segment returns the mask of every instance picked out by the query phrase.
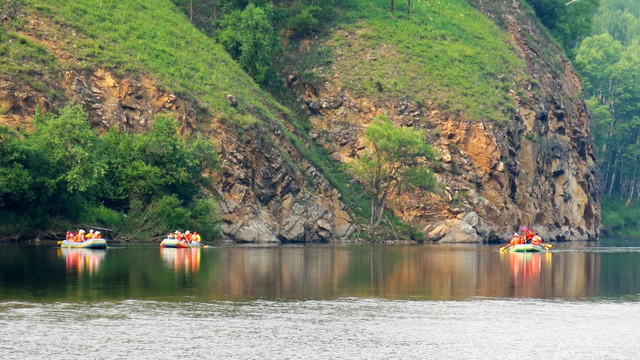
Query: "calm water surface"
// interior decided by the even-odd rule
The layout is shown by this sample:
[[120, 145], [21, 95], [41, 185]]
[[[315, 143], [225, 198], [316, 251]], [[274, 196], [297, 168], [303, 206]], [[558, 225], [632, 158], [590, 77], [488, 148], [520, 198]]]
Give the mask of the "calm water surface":
[[194, 357], [252, 359], [362, 359], [413, 358], [486, 359], [508, 358], [567, 359], [635, 359], [640, 349], [640, 240], [604, 240], [598, 243], [554, 244], [551, 253], [525, 254], [500, 254], [497, 246], [480, 245], [432, 246], [373, 246], [339, 245], [313, 246], [222, 246], [203, 249], [160, 249], [158, 245], [114, 246], [105, 251], [60, 249], [53, 245], [0, 245], [0, 359], [98, 358], [103, 359], [145, 358], [169, 359]]

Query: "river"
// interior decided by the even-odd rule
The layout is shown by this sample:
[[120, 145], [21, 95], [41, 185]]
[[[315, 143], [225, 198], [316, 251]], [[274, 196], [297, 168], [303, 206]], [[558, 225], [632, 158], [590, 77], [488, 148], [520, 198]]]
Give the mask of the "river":
[[551, 252], [534, 254], [502, 254], [495, 245], [367, 245], [216, 246], [203, 249], [160, 249], [157, 244], [111, 246], [107, 251], [60, 249], [53, 244], [0, 245], [0, 359], [117, 359], [134, 358], [177, 359], [197, 357], [211, 359], [512, 359], [636, 359], [640, 344], [640, 240], [609, 240], [593, 243], [554, 243]]

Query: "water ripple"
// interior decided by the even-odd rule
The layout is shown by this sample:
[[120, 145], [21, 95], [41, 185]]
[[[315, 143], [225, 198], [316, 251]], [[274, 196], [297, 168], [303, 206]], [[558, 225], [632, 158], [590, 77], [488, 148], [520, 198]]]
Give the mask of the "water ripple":
[[386, 359], [392, 358], [415, 359], [433, 358], [446, 359], [494, 359], [509, 354], [509, 358], [578, 359], [609, 358], [628, 358], [640, 350], [640, 326], [636, 320], [640, 317], [640, 302], [587, 302], [489, 299], [477, 299], [470, 301], [420, 301], [344, 298], [330, 301], [322, 300], [304, 301], [198, 302], [171, 303], [151, 301], [133, 301], [75, 304], [62, 303], [46, 304], [15, 302], [0, 303], [0, 350], [4, 359], [64, 359], [87, 358], [113, 359], [134, 358], [173, 359], [193, 358], [258, 359], [270, 358], [287, 359]]

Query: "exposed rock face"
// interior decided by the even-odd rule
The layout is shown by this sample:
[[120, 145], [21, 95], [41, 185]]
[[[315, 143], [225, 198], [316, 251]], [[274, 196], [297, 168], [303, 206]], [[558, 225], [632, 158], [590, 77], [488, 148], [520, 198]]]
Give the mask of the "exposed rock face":
[[[535, 81], [518, 85], [524, 96], [516, 98], [519, 108], [510, 123], [498, 125], [489, 121], [471, 122], [443, 115], [428, 99], [418, 103], [402, 99], [384, 100], [356, 96], [343, 88], [339, 77], [328, 79], [322, 87], [312, 87], [291, 75], [287, 84], [297, 93], [309, 112], [313, 127], [309, 135], [338, 161], [347, 163], [364, 149], [363, 130], [377, 114], [386, 113], [396, 125], [435, 129], [442, 137], [432, 138], [434, 146], [439, 149], [441, 162], [434, 170], [445, 189], [442, 194], [395, 193], [389, 202], [397, 217], [423, 231], [426, 241], [457, 242], [505, 241], [520, 226], [528, 226], [548, 240], [589, 240], [597, 237], [600, 218], [600, 204], [596, 189], [596, 169], [593, 150], [588, 137], [588, 116], [584, 102], [579, 98], [581, 86], [568, 61], [562, 58], [552, 65], [540, 56], [542, 47], [554, 47], [543, 37], [543, 31], [520, 14], [520, 1], [501, 2], [474, 0], [475, 5], [504, 28]], [[0, 124], [16, 128], [29, 128], [35, 108], [56, 109], [72, 98], [88, 112], [92, 126], [105, 130], [115, 126], [131, 131], [144, 131], [153, 117], [161, 113], [170, 113], [180, 121], [182, 133], [200, 132], [208, 135], [220, 145], [223, 166], [221, 173], [214, 175], [221, 198], [220, 209], [225, 237], [240, 242], [323, 242], [346, 239], [355, 227], [338, 194], [309, 162], [285, 139], [279, 126], [265, 119], [266, 127], [249, 126], [241, 131], [215, 117], [201, 113], [198, 106], [156, 86], [152, 79], [143, 76], [122, 78], [100, 69], [89, 72], [68, 71], [55, 78], [43, 79], [47, 86], [65, 94], [65, 98], [52, 99], [15, 79], [0, 77]], [[32, 19], [23, 35], [46, 47], [62, 61], [74, 62], [73, 55], [52, 39], [37, 39], [41, 23]], [[242, 100], [229, 93], [225, 99], [234, 107]]]
[[[180, 122], [180, 132], [186, 134], [197, 132], [207, 135], [218, 144], [221, 151], [222, 172], [214, 175], [220, 198], [219, 211], [223, 221], [222, 230], [227, 239], [240, 242], [325, 242], [345, 240], [354, 229], [354, 225], [340, 200], [340, 194], [330, 186], [326, 179], [308, 163], [282, 134], [281, 129], [269, 119], [260, 119], [264, 126], [251, 125], [239, 132], [238, 125], [232, 126], [213, 116], [200, 111], [198, 105], [158, 87], [153, 80], [143, 75], [135, 77], [118, 77], [107, 71], [98, 69], [93, 71], [69, 71], [47, 79], [47, 86], [65, 94], [64, 98], [52, 99], [16, 79], [4, 78], [0, 73], [0, 124], [14, 128], [29, 129], [37, 107], [55, 111], [72, 99], [74, 103], [82, 105], [88, 115], [91, 126], [105, 131], [113, 127], [132, 132], [146, 131], [152, 119], [159, 114], [170, 114]], [[58, 52], [62, 47], [53, 37], [43, 39], [38, 37], [39, 27], [47, 25], [43, 22], [32, 19], [29, 27], [22, 35], [46, 47], [62, 61], [74, 62], [73, 54]], [[230, 94], [225, 97], [233, 107], [237, 106], [239, 99]]]
[[[437, 131], [442, 135], [432, 143], [440, 152], [440, 164], [434, 169], [438, 178], [446, 187], [443, 195], [395, 193], [389, 202], [396, 216], [424, 231], [425, 241], [457, 242], [505, 241], [521, 226], [527, 226], [548, 240], [592, 240], [597, 238], [600, 219], [600, 204], [597, 190], [595, 157], [588, 135], [589, 118], [584, 101], [580, 99], [581, 85], [569, 62], [545, 36], [540, 26], [521, 14], [519, 0], [497, 4], [478, 0], [475, 5], [504, 28], [519, 57], [524, 60], [534, 81], [518, 84], [523, 98], [511, 93], [519, 107], [509, 124], [496, 124], [489, 121], [471, 122], [441, 114], [428, 98], [423, 100], [424, 105], [399, 99], [394, 101], [358, 97], [343, 88], [338, 75], [326, 81], [321, 88], [302, 83], [294, 76], [289, 77], [289, 85], [307, 107], [314, 127], [309, 134], [338, 161], [349, 162], [364, 148], [363, 130], [377, 114], [387, 114], [396, 125], [421, 127]], [[559, 59], [545, 59], [540, 56], [542, 47], [555, 49]]]
[[[219, 208], [224, 221], [223, 231], [230, 239], [241, 242], [323, 242], [344, 240], [353, 230], [353, 224], [342, 203], [338, 192], [330, 187], [327, 181], [312, 166], [302, 159], [288, 142], [275, 136], [276, 141], [272, 142], [261, 136], [256, 128], [248, 129], [241, 141], [234, 137], [234, 132], [222, 126], [216, 130], [216, 137], [220, 139], [224, 161], [222, 174], [217, 177], [220, 192], [223, 197]], [[285, 157], [297, 156], [295, 166], [305, 170], [297, 170]], [[315, 193], [307, 189], [307, 181], [311, 181], [316, 189]], [[273, 134], [280, 134], [279, 130], [273, 125]], [[282, 153], [282, 147], [287, 152]], [[280, 144], [278, 148], [273, 144]]]

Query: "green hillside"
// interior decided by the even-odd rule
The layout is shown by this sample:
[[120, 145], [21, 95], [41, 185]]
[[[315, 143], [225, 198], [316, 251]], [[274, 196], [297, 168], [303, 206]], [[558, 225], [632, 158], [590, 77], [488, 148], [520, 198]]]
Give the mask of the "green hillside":
[[[275, 85], [261, 89], [215, 39], [215, 26], [195, 27], [185, 13], [184, 1], [154, 0], [103, 1], [81, 0], [67, 1], [21, 0], [14, 3], [3, 2], [0, 7], [3, 12], [19, 14], [2, 23], [0, 35], [0, 66], [4, 79], [18, 81], [44, 94], [59, 105], [68, 101], [57, 82], [64, 71], [70, 69], [78, 71], [104, 68], [118, 75], [146, 74], [161, 86], [198, 105], [200, 110], [239, 128], [268, 121], [276, 124], [297, 149], [314, 164], [343, 195], [345, 203], [363, 203], [357, 187], [345, 185], [351, 182], [343, 170], [324, 152], [313, 145], [306, 135], [307, 121], [304, 116], [281, 105], [268, 91], [283, 89]], [[385, 100], [406, 99], [429, 104], [445, 113], [476, 121], [486, 120], [501, 123], [509, 120], [515, 110], [519, 84], [528, 78], [524, 63], [517, 58], [505, 35], [499, 27], [464, 0], [413, 2], [411, 14], [406, 14], [405, 3], [397, 4], [396, 14], [390, 13], [387, 0], [353, 0], [322, 7], [309, 0], [291, 0], [270, 9], [273, 30], [288, 46], [283, 54], [270, 54], [279, 59], [274, 66], [283, 73], [293, 69], [306, 81], [313, 83], [339, 74], [344, 87], [359, 95]], [[247, 4], [242, 1], [232, 1], [221, 7], [221, 12], [241, 11]], [[297, 52], [300, 41], [315, 38], [310, 52]], [[36, 39], [23, 34], [33, 21], [38, 22]], [[355, 207], [356, 213], [367, 218], [367, 205]], [[200, 15], [200, 23], [212, 24], [209, 13]], [[239, 100], [237, 106], [232, 106], [226, 97], [231, 94]], [[270, 1], [256, 1], [256, 6], [272, 6]], [[295, 11], [297, 15], [290, 21], [282, 20]], [[286, 35], [296, 25], [295, 36]], [[57, 44], [53, 52], [49, 43]], [[197, 5], [207, 1], [192, 1]], [[0, 114], [9, 110], [0, 108]]]
[[526, 69], [524, 63], [517, 58], [503, 31], [489, 19], [463, 0], [419, 2], [413, 2], [410, 16], [406, 14], [406, 3], [398, 3], [395, 15], [389, 11], [389, 2], [385, 0], [364, 1], [358, 0], [353, 6], [343, 10], [335, 27], [326, 32], [326, 37], [321, 39], [324, 46], [316, 49], [306, 61], [299, 61], [300, 54], [292, 53], [294, 63], [307, 65], [299, 71], [309, 74], [309, 65], [328, 65], [321, 68], [321, 78], [332, 76], [335, 68], [341, 73], [343, 85], [361, 95], [380, 97], [388, 99], [401, 98], [422, 102], [431, 101], [442, 111], [472, 120], [487, 120], [502, 122], [508, 120], [515, 109], [515, 102], [509, 91], [517, 91], [517, 82], [524, 78]]
[[[247, 109], [258, 109], [261, 114], [269, 114], [268, 107], [276, 104], [267, 98], [253, 82], [218, 44], [190, 24], [184, 15], [169, 0], [133, 1], [105, 1], [98, 4], [94, 1], [64, 1], [58, 2], [25, 0], [19, 3], [27, 13], [33, 13], [53, 20], [52, 33], [44, 36], [54, 36], [62, 40], [78, 62], [61, 63], [52, 60], [41, 47], [22, 40], [24, 54], [10, 54], [11, 59], [20, 64], [24, 58], [33, 58], [32, 52], [51, 69], [44, 69], [40, 66], [38, 70], [44, 72], [66, 67], [83, 68], [105, 68], [120, 74], [143, 72], [156, 79], [167, 88], [189, 98], [195, 99], [204, 107], [216, 115], [232, 119], [240, 118]], [[241, 100], [238, 108], [232, 108], [224, 97], [231, 93]], [[16, 72], [25, 73], [24, 69], [18, 68]], [[23, 25], [18, 22], [12, 26], [18, 27]], [[19, 35], [8, 35], [20, 39]]]

